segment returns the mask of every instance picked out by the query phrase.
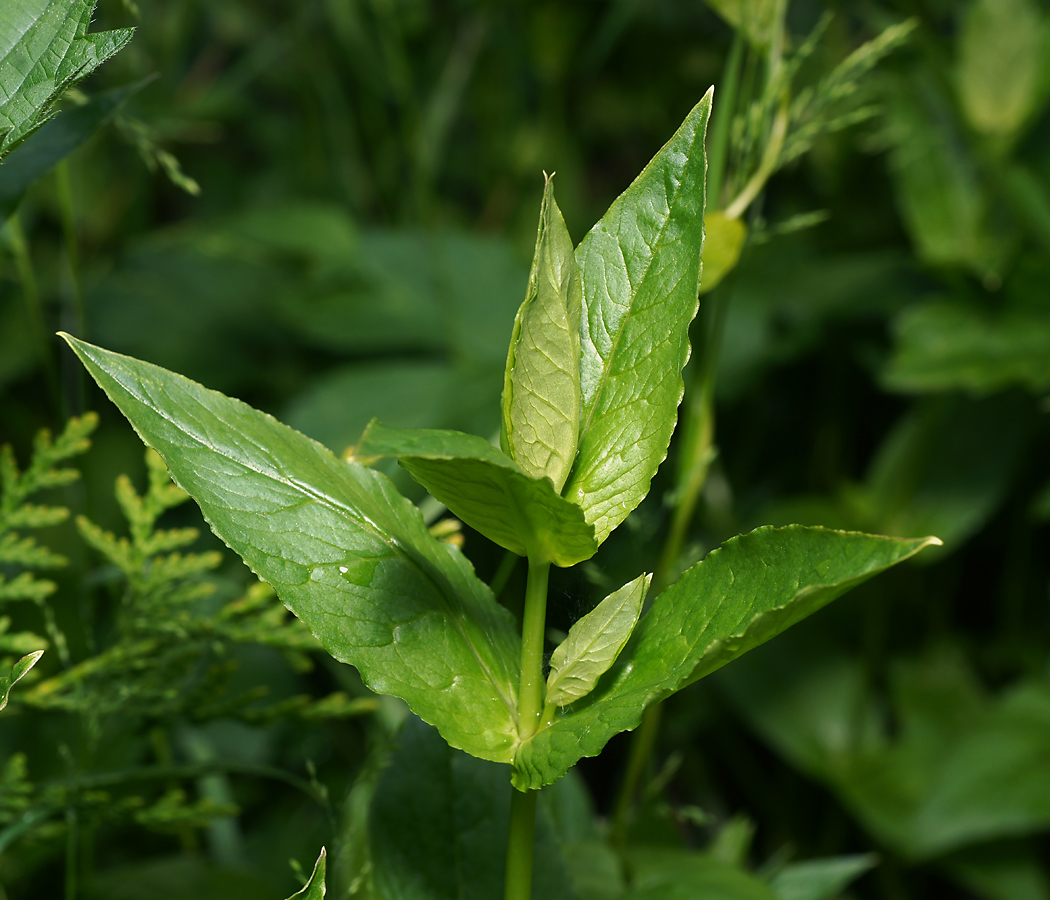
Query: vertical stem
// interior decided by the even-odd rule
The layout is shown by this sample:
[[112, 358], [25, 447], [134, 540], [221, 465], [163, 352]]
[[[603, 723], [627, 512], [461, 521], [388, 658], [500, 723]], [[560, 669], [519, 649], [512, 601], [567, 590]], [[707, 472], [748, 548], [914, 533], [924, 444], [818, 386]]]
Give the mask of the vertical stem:
[[707, 210], [711, 211], [721, 209], [726, 171], [732, 122], [735, 114], [744, 52], [746, 41], [738, 29], [735, 35], [718, 90], [712, 114], [712, 120], [708, 143], [709, 147], [707, 175]]
[[[550, 562], [536, 562], [530, 558], [528, 572], [522, 634], [521, 672], [518, 701], [518, 728], [522, 741], [532, 736], [540, 723], [544, 703], [542, 670], [545, 630], [545, 614]], [[504, 900], [531, 900], [536, 807], [538, 791], [519, 792], [515, 790], [512, 794]]]
[[521, 671], [518, 704], [518, 723], [521, 739], [526, 740], [533, 735], [539, 724], [543, 708], [543, 681], [542, 674], [545, 628], [545, 613], [550, 562], [536, 563], [530, 558], [529, 563], [522, 636]]
[[76, 224], [76, 219], [68, 159], [62, 161], [56, 166], [55, 173], [58, 199], [61, 213], [62, 227], [69, 269], [73, 312], [73, 326], [76, 336], [82, 339], [87, 339], [87, 320], [81, 273], [81, 265]]
[[73, 805], [66, 808], [67, 837], [66, 850], [66, 859], [64, 893], [65, 900], [76, 900], [77, 888], [78, 829], [78, 823], [77, 810]]
[[533, 855], [536, 809], [538, 791], [522, 792], [515, 790], [512, 792], [504, 900], [531, 900], [532, 890]]
[[662, 702], [645, 709], [640, 726], [634, 733], [630, 748], [627, 768], [614, 812], [611, 827], [611, 837], [614, 848], [622, 849], [626, 846], [628, 829], [630, 822], [635, 796], [654, 746], [661, 718]]

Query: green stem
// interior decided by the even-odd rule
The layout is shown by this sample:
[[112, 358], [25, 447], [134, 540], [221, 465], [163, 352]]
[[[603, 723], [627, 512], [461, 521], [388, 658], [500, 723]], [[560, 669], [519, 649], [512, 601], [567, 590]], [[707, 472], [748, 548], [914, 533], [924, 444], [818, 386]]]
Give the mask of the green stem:
[[77, 866], [78, 830], [77, 809], [72, 806], [66, 809], [67, 837], [66, 850], [65, 889], [64, 896], [66, 900], [75, 900], [77, 892]]
[[512, 793], [504, 900], [531, 900], [535, 825], [538, 791], [521, 792], [514, 789]]
[[542, 675], [545, 632], [545, 614], [550, 562], [537, 563], [530, 559], [529, 563], [522, 633], [521, 670], [518, 704], [518, 726], [521, 740], [526, 740], [534, 734], [540, 722], [543, 709], [543, 693], [544, 683]]
[[[543, 658], [545, 631], [545, 616], [550, 562], [537, 562], [530, 558], [528, 572], [522, 633], [521, 671], [518, 702], [518, 727], [521, 740], [526, 740], [533, 735], [540, 724], [544, 703]], [[537, 791], [518, 792], [513, 790], [508, 838], [505, 891], [504, 900], [531, 900]]]
[[69, 266], [75, 335], [82, 339], [87, 339], [87, 320], [81, 273], [81, 264], [77, 232], [75, 211], [68, 159], [59, 162], [55, 169], [56, 186], [61, 215], [63, 233], [67, 258]]
[[707, 179], [708, 212], [721, 208], [727, 164], [732, 121], [735, 114], [746, 40], [738, 29], [735, 35], [722, 77], [718, 87], [719, 91], [712, 113], [711, 129], [709, 133], [709, 145]]
[[662, 703], [658, 703], [645, 709], [639, 728], [634, 733], [631, 744], [627, 768], [612, 819], [611, 836], [613, 846], [623, 850], [627, 842], [627, 834], [636, 794], [655, 743], [661, 717]]

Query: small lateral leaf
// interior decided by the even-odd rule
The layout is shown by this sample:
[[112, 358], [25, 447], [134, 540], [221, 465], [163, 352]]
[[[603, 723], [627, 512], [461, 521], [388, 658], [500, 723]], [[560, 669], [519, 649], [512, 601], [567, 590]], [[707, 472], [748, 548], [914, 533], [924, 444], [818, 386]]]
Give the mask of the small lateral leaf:
[[535, 561], [551, 562], [559, 566], [570, 566], [591, 557], [597, 549], [592, 528], [585, 520], [582, 510], [556, 493], [548, 477], [532, 478], [520, 466], [481, 437], [448, 430], [387, 428], [374, 419], [355, 448], [355, 457], [365, 459], [394, 455], [411, 475], [460, 519], [504, 548]]
[[581, 242], [576, 254], [583, 286], [580, 365], [583, 408], [577, 459], [562, 494], [582, 506], [600, 544], [647, 495], [652, 478], [666, 455], [684, 389], [681, 372], [689, 356], [688, 329], [697, 311], [704, 232], [705, 135], [713, 95], [708, 92], [673, 136]]
[[339, 460], [327, 449], [262, 412], [161, 368], [64, 336], [89, 371], [146, 442], [161, 455], [176, 483], [196, 500], [212, 528], [312, 631], [332, 657], [355, 666], [372, 691], [401, 697], [418, 716], [435, 725], [449, 744], [491, 761], [509, 762], [516, 737], [516, 695], [520, 642], [512, 615], [499, 605], [458, 549], [431, 536], [420, 514], [383, 475], [356, 463]]
[[8, 702], [11, 688], [29, 672], [44, 653], [44, 650], [37, 650], [23, 657], [15, 663], [9, 675], [0, 677], [0, 710], [4, 709]]
[[730, 540], [684, 573], [678, 582], [660, 594], [640, 621], [625, 649], [589, 696], [555, 718], [515, 750], [513, 783], [520, 789], [536, 789], [561, 777], [580, 757], [597, 755], [614, 734], [637, 727], [645, 708], [706, 675], [771, 638], [873, 576], [915, 555], [923, 548], [941, 543], [937, 538], [903, 539], [799, 526], [764, 527]]
[[309, 880], [302, 889], [287, 900], [322, 900], [326, 895], [326, 850], [323, 846], [316, 862]]
[[556, 648], [551, 657], [546, 699], [548, 704], [561, 707], [585, 696], [593, 690], [601, 675], [610, 668], [627, 642], [637, 622], [652, 575], [644, 574], [608, 596], [589, 613], [577, 621], [571, 628], [566, 639]]
[[579, 434], [581, 403], [579, 359], [582, 288], [571, 239], [553, 195], [553, 176], [546, 178], [535, 251], [525, 300], [517, 313], [505, 373], [501, 443], [502, 449], [532, 477], [550, 477], [556, 491], [561, 491], [575, 458]]

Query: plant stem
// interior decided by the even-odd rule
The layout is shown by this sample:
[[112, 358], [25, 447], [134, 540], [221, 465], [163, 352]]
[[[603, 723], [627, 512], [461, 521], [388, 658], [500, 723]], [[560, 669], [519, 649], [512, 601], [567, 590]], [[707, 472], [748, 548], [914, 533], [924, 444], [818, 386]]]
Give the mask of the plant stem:
[[611, 827], [611, 839], [613, 846], [619, 849], [625, 848], [627, 841], [627, 832], [637, 791], [655, 743], [661, 717], [662, 703], [658, 703], [649, 707], [644, 711], [641, 723], [632, 736], [627, 768], [613, 815]]
[[[540, 722], [544, 704], [543, 657], [545, 630], [545, 618], [550, 562], [537, 562], [530, 558], [523, 618], [521, 668], [518, 702], [518, 727], [521, 740], [526, 740], [534, 734]], [[504, 900], [531, 900], [537, 791], [520, 792], [515, 790], [512, 795], [508, 841]]]
[[531, 900], [535, 823], [538, 791], [522, 791], [512, 790], [504, 900]]
[[709, 140], [707, 183], [708, 212], [720, 209], [727, 166], [731, 128], [736, 109], [746, 40], [738, 29], [735, 35], [719, 87], [719, 95], [712, 112], [712, 124]]
[[545, 630], [545, 613], [550, 562], [536, 563], [530, 558], [528, 571], [522, 635], [521, 671], [518, 704], [518, 724], [521, 740], [526, 740], [534, 734], [540, 722], [543, 709], [543, 680], [542, 673]]
[[75, 330], [74, 335], [82, 339], [87, 339], [87, 319], [83, 288], [75, 209], [68, 160], [63, 160], [55, 167], [55, 174], [57, 193], [61, 214], [62, 226], [70, 277], [73, 320], [70, 324]]

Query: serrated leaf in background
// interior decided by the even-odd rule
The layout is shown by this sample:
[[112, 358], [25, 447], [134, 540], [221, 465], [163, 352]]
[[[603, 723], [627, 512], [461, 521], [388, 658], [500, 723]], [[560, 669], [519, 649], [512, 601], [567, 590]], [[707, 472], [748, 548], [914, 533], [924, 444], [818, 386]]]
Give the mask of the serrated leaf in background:
[[0, 159], [48, 119], [53, 105], [62, 93], [126, 45], [135, 31], [128, 28], [93, 34], [86, 33], [97, 0], [5, 0], [0, 17]]

